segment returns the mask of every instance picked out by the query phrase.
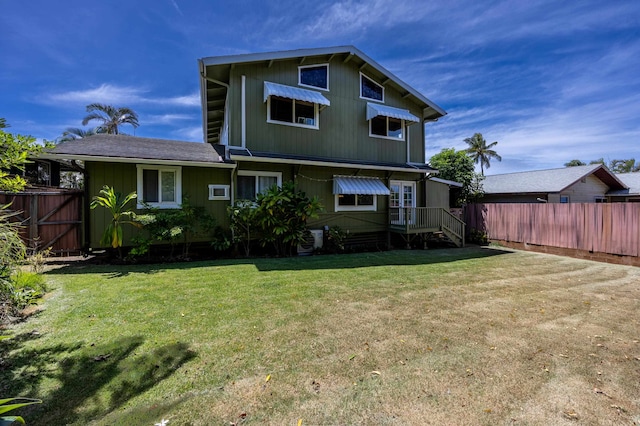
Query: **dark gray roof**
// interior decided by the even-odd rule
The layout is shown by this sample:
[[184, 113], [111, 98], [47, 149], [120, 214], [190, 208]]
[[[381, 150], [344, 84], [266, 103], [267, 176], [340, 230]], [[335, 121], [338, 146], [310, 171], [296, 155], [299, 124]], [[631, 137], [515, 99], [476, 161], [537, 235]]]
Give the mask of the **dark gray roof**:
[[224, 163], [223, 159], [210, 144], [140, 137], [125, 135], [117, 135], [100, 134], [62, 143], [45, 152], [45, 156], [49, 154], [64, 158], [75, 158], [89, 160], [93, 158], [105, 160], [109, 158], [120, 159], [158, 160], [180, 162], [215, 163]]
[[616, 174], [616, 177], [626, 185], [629, 189], [620, 189], [609, 191], [607, 195], [617, 196], [621, 196], [640, 195], [640, 172], [635, 172], [633, 173], [626, 173]]
[[437, 170], [425, 164], [413, 164], [386, 162], [367, 161], [346, 159], [286, 154], [266, 152], [255, 151], [242, 148], [229, 146], [229, 153], [230, 155], [247, 157], [248, 160], [252, 159], [259, 160], [273, 160], [273, 162], [280, 162], [283, 160], [292, 164], [317, 163], [325, 163], [328, 165], [343, 165], [346, 167], [355, 167], [385, 169], [401, 169], [408, 172], [437, 173]]
[[593, 174], [601, 180], [612, 189], [624, 189], [625, 185], [612, 173], [605, 167], [600, 164], [544, 170], [520, 172], [514, 173], [486, 176], [482, 183], [485, 194], [508, 194], [531, 193], [555, 193], [560, 192], [583, 178]]

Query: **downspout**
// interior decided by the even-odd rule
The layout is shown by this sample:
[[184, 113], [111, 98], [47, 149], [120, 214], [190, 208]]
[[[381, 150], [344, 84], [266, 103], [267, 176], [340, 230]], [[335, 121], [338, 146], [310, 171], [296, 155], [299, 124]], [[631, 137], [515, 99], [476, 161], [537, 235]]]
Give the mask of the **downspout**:
[[406, 127], [406, 162], [408, 165], [411, 161], [410, 160], [410, 127], [408, 124]]
[[246, 149], [246, 76], [242, 74], [241, 79], [241, 147]]

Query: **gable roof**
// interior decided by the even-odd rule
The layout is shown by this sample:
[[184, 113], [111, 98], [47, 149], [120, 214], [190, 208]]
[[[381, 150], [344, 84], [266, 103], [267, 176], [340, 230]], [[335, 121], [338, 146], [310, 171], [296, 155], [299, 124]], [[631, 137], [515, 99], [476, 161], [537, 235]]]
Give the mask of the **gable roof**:
[[631, 173], [624, 173], [616, 174], [616, 177], [625, 184], [628, 188], [624, 189], [620, 189], [609, 191], [606, 195], [617, 196], [623, 196], [640, 195], [640, 172], [635, 172]]
[[344, 62], [353, 61], [361, 68], [373, 73], [387, 85], [391, 85], [404, 96], [410, 98], [423, 109], [421, 120], [426, 121], [436, 120], [447, 114], [443, 109], [379, 64], [353, 45], [304, 49], [246, 54], [206, 57], [198, 60], [199, 64], [201, 91], [201, 99], [203, 114], [203, 129], [205, 141], [213, 143], [219, 142], [224, 129], [222, 127], [225, 120], [225, 108], [230, 69], [236, 64], [259, 63], [264, 63], [268, 65], [276, 61], [298, 59], [301, 65], [310, 57], [323, 57], [326, 62], [338, 57]]
[[590, 165], [543, 170], [512, 173], [486, 176], [482, 184], [485, 194], [551, 193], [556, 193], [561, 192], [581, 179], [591, 175], [595, 176], [612, 189], [625, 189], [626, 185], [622, 182], [602, 164]]
[[151, 163], [160, 164], [211, 166], [224, 165], [225, 161], [212, 145], [204, 143], [189, 142], [139, 137], [127, 135], [99, 134], [59, 144], [43, 153], [40, 157], [47, 158], [60, 158], [90, 161], [125, 162]]

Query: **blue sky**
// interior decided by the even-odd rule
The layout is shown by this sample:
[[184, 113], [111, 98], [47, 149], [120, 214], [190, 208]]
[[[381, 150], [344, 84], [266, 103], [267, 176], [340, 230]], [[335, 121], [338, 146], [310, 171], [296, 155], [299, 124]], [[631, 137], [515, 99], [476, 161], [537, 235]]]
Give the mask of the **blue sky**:
[[[196, 141], [202, 141], [197, 59], [209, 56], [353, 44], [446, 110], [450, 115], [427, 127], [427, 157], [446, 147], [465, 148], [464, 139], [480, 131], [489, 142], [499, 141], [497, 148], [504, 161], [493, 161], [486, 174], [559, 167], [569, 160], [640, 158], [640, 1], [493, 1], [351, 0], [337, 1], [247, 0], [223, 1], [149, 0], [75, 1], [26, 0], [4, 2], [0, 24], [0, 117], [5, 117], [13, 132], [54, 140], [68, 127], [80, 127], [87, 103], [98, 102], [133, 108], [140, 116], [139, 136]], [[133, 133], [131, 126], [122, 130]]]

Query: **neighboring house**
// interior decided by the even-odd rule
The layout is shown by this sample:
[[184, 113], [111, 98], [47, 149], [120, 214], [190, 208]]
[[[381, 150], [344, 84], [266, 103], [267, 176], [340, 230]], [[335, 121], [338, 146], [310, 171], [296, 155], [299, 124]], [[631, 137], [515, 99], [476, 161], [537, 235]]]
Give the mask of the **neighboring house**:
[[612, 190], [607, 193], [607, 198], [609, 202], [640, 202], [640, 172], [636, 172], [632, 173], [624, 173], [616, 174], [617, 178], [624, 183], [628, 188]]
[[628, 190], [627, 185], [601, 164], [589, 165], [546, 170], [521, 172], [486, 176], [483, 182], [484, 195], [481, 201], [485, 203], [535, 203], [539, 202], [560, 203], [589, 203], [606, 202], [609, 193], [613, 191]]
[[[308, 194], [319, 196], [325, 211], [309, 225], [313, 228], [339, 226], [351, 235], [364, 235], [387, 240], [390, 230], [406, 236], [442, 230], [445, 221], [453, 240], [462, 245], [463, 223], [452, 225], [447, 211], [438, 207], [428, 210], [426, 177], [438, 172], [425, 163], [425, 125], [447, 114], [441, 108], [353, 46], [203, 58], [199, 60], [203, 122], [204, 144], [109, 135], [97, 135], [57, 145], [47, 156], [83, 161], [88, 175], [86, 186], [89, 200], [106, 184], [126, 193], [137, 189], [139, 208], [142, 202], [161, 208], [177, 208], [186, 193], [193, 204], [205, 206], [224, 226], [227, 222], [226, 207], [240, 199], [254, 199], [258, 193], [275, 184], [291, 181]], [[89, 246], [96, 247], [108, 218], [97, 209], [90, 212]]]

